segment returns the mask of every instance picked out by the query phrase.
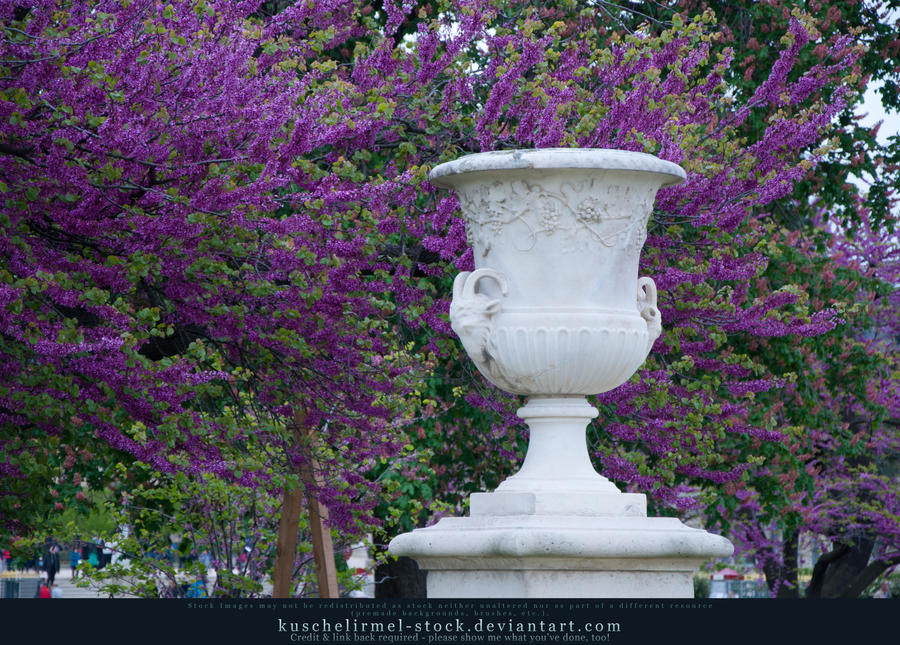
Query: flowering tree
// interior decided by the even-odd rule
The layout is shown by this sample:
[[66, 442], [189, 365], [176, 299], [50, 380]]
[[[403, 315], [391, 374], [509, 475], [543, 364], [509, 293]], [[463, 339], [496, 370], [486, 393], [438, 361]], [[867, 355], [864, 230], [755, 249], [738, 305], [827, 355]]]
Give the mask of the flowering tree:
[[[900, 110], [900, 41], [897, 37], [898, 0], [801, 3], [789, 0], [767, 0], [763, 2], [678, 0], [677, 9], [694, 13], [710, 8], [716, 11], [727, 42], [735, 51], [735, 60], [728, 77], [729, 83], [741, 91], [750, 93], [766, 79], [778, 55], [777, 40], [787, 27], [793, 7], [805, 6], [818, 17], [817, 25], [820, 35], [814, 46], [800, 53], [797, 67], [808, 68], [820, 63], [828, 42], [847, 34], [854, 33], [856, 41], [866, 46], [858, 61], [858, 76], [855, 85], [861, 93], [872, 88], [886, 110]], [[793, 227], [812, 217], [807, 205], [810, 197], [828, 204], [826, 217], [839, 219], [851, 225], [860, 218], [858, 197], [862, 198], [874, 223], [882, 223], [897, 217], [891, 213], [889, 192], [897, 183], [897, 154], [895, 145], [880, 143], [877, 137], [879, 127], [864, 126], [849, 108], [831, 124], [827, 132], [836, 148], [817, 165], [817, 171], [796, 184], [790, 211], [780, 208], [778, 218]], [[658, 19], [664, 19], [669, 11], [656, 6], [651, 9]]]
[[[769, 34], [768, 58], [756, 59], [763, 76], [757, 84], [731, 82], [720, 101], [711, 88], [724, 89], [733, 75], [722, 40], [698, 38], [708, 49], [672, 46], [675, 31], [650, 24], [629, 39], [596, 26], [599, 13], [586, 10], [581, 23], [562, 5], [507, 13], [483, 43], [484, 84], [472, 83], [471, 95], [485, 109], [474, 125], [480, 141], [465, 148], [565, 145], [605, 145], [650, 151], [685, 164], [691, 181], [659, 204], [645, 256], [662, 274], [670, 296], [667, 332], [651, 356], [662, 364], [600, 400], [607, 419], [596, 435], [599, 461], [611, 477], [654, 492], [656, 503], [684, 509], [699, 501], [693, 486], [705, 480], [717, 485], [708, 491], [710, 518], [735, 535], [743, 553], [755, 556], [777, 594], [796, 594], [798, 538], [801, 531], [825, 536], [821, 521], [822, 463], [839, 464], [879, 444], [886, 459], [896, 451], [896, 440], [862, 443], [835, 406], [820, 406], [817, 396], [850, 400], [867, 413], [876, 431], [897, 390], [882, 387], [896, 378], [883, 352], [840, 346], [869, 328], [870, 320], [857, 301], [883, 292], [887, 283], [869, 280], [821, 253], [821, 235], [804, 228], [816, 222], [805, 205], [819, 182], [815, 162], [824, 161], [831, 172], [841, 146], [817, 149], [829, 131], [829, 118], [841, 113], [855, 80], [839, 75], [852, 68], [859, 52], [841, 56], [853, 33], [834, 29], [826, 36], [794, 18]], [[471, 431], [470, 415], [453, 402], [445, 413], [425, 423], [438, 432], [418, 431], [421, 446], [455, 456], [439, 463], [425, 490], [442, 480], [450, 489], [472, 485], [451, 474], [480, 450], [460, 450]], [[843, 505], [846, 518], [857, 514], [856, 529], [875, 530], [886, 538], [872, 568], [852, 584], [835, 584], [830, 594], [858, 593], [866, 578], [891, 566], [894, 534], [859, 516], [860, 507]], [[505, 431], [514, 425], [510, 403], [485, 392], [467, 397], [482, 408], [492, 398], [500, 421], [487, 436], [509, 438]], [[671, 140], [654, 128], [647, 106], [691, 105], [687, 116], [660, 109], [661, 121], [676, 132]], [[574, 42], [615, 64], [605, 69], [593, 59], [579, 68]], [[657, 63], [673, 53], [695, 75], [665, 77], [672, 68]], [[474, 469], [482, 484], [510, 468], [501, 461], [496, 468]], [[891, 521], [893, 500], [878, 500], [880, 521]], [[711, 80], [704, 53], [722, 55]], [[431, 246], [444, 253], [453, 239], [448, 235]], [[889, 475], [879, 484], [887, 491], [897, 490]], [[833, 219], [847, 210], [841, 205], [827, 212]], [[844, 222], [860, 218], [854, 206]], [[576, 138], [584, 124], [590, 136]], [[844, 543], [845, 533], [827, 538]], [[613, 3], [598, 3], [605, 12]]]
[[[314, 163], [323, 147], [351, 137], [346, 122], [334, 117], [334, 100], [340, 93], [331, 68], [315, 69], [317, 53], [334, 39], [347, 10], [318, 7], [305, 19], [292, 13], [274, 21], [253, 13], [260, 3], [246, 2], [51, 2], [3, 3], [3, 179], [2, 354], [3, 474], [9, 486], [2, 498], [5, 522], [23, 521], [55, 487], [57, 453], [68, 445], [64, 477], [99, 468], [83, 459], [108, 449], [148, 464], [159, 473], [209, 473], [246, 485], [267, 485], [267, 460], [220, 447], [252, 442], [265, 447], [274, 466], [306, 458], [285, 429], [295, 407], [302, 407], [324, 441], [312, 449], [327, 467], [328, 484], [323, 491], [338, 525], [352, 525], [352, 515], [366, 507], [362, 474], [370, 461], [396, 450], [385, 429], [397, 413], [387, 393], [402, 390], [402, 352], [391, 329], [393, 277], [372, 241], [379, 219], [356, 196], [340, 195], [340, 154], [330, 155], [324, 171]], [[293, 17], [302, 33], [287, 41], [278, 34]], [[394, 188], [391, 184], [371, 187], [385, 198]]]
[[[825, 41], [807, 15], [787, 16], [768, 75], [751, 90], [731, 84], [733, 57], [709, 12], [687, 20], [675, 14], [624, 33], [608, 18], [614, 3], [443, 0], [424, 4], [329, 0], [321, 2], [42, 0], [27, 7], [1, 3], [4, 57], [0, 65], [2, 236], [0, 275], [4, 478], [10, 484], [0, 499], [8, 531], [32, 523], [16, 493], [59, 505], [49, 492], [77, 494], [74, 475], [102, 480], [104, 463], [133, 459], [164, 476], [209, 474], [237, 484], [273, 488], [313, 454], [327, 477], [319, 493], [338, 527], [372, 523], [378, 482], [411, 500], [436, 496], [454, 504], [459, 492], [490, 485], [511, 468], [518, 445], [513, 398], [488, 386], [463, 361], [446, 319], [452, 276], [473, 266], [456, 198], [428, 185], [427, 169], [467, 152], [516, 147], [611, 147], [650, 152], [683, 165], [689, 181], [659, 194], [642, 262], [660, 288], [665, 329], [644, 369], [625, 386], [596, 398], [603, 415], [591, 431], [597, 464], [611, 479], [651, 495], [662, 513], [704, 509], [725, 526], [743, 527], [751, 501], [781, 534], [803, 518], [818, 482], [806, 456], [817, 432], [839, 456], [851, 456], [855, 445], [832, 426], [835, 409], [803, 422], [772, 409], [781, 392], [806, 405], [804, 386], [840, 352], [835, 344], [857, 321], [854, 293], [798, 283], [794, 264], [825, 278], [835, 264], [812, 243], [807, 246], [775, 216], [828, 153], [822, 133], [852, 98], [853, 67], [861, 54], [849, 32]], [[317, 441], [298, 446], [290, 425], [299, 406]], [[411, 519], [381, 506], [389, 528]], [[871, 396], [851, 388], [854, 403], [870, 410]], [[782, 486], [791, 472], [802, 472], [797, 490]], [[834, 372], [830, 392], [853, 375]], [[809, 342], [817, 342], [812, 364], [803, 358]], [[760, 542], [747, 538], [746, 549], [761, 553]], [[469, 469], [492, 454], [491, 467]]]
[[[798, 346], [770, 340], [755, 349], [764, 359], [799, 375], [792, 391], [771, 390], [763, 400], [776, 422], [805, 429], [801, 463], [785, 462], [779, 476], [784, 497], [774, 496], [776, 512], [761, 514], [758, 497], [734, 517], [744, 518], [732, 529], [765, 572], [771, 588], [780, 595], [797, 595], [800, 591], [797, 576], [800, 539], [823, 554], [816, 561], [806, 593], [811, 596], [856, 595], [897, 561], [896, 525], [891, 519], [898, 489], [894, 465], [897, 451], [896, 318], [886, 314], [896, 296], [897, 237], [891, 234], [897, 220], [897, 138], [877, 136], [878, 129], [862, 126], [849, 107], [825, 129], [835, 146], [804, 179], [795, 183], [793, 194], [771, 208], [771, 218], [785, 230], [774, 238], [786, 262], [769, 262], [785, 281], [801, 276], [814, 303], [846, 301], [852, 306], [838, 329]], [[851, 32], [867, 48], [857, 61], [859, 92], [876, 86], [885, 109], [897, 109], [898, 56], [897, 13], [900, 3], [891, 0], [877, 3], [813, 3], [809, 6], [820, 14], [818, 41], [800, 54], [794, 67], [809, 68], [820, 64], [827, 44]], [[735, 48], [735, 61], [728, 79], [737, 90], [748, 93], [765, 81], [777, 54], [776, 40], [790, 21], [790, 9], [800, 3], [776, 1], [768, 2], [707, 3], [719, 13], [728, 44]], [[686, 0], [678, 3], [681, 9], [698, 10], [697, 2]], [[750, 123], [756, 131], [762, 127], [760, 120]], [[823, 254], [833, 261], [814, 260]]]

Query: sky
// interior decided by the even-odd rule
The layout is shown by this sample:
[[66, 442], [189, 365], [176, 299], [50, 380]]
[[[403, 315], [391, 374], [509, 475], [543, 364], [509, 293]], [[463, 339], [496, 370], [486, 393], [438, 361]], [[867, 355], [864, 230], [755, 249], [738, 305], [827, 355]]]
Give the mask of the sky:
[[[884, 120], [876, 138], [880, 143], [885, 144], [889, 136], [900, 134], [900, 113], [895, 112], [887, 113], [883, 107], [877, 90], [881, 84], [872, 83], [866, 91], [863, 102], [855, 112], [860, 115], [868, 113], [868, 116], [861, 121], [862, 125], [872, 126], [880, 120]], [[887, 12], [883, 19], [886, 24], [900, 24], [900, 10], [895, 9]], [[883, 7], [882, 3], [875, 3]]]
[[[889, 112], [884, 109], [878, 90], [882, 83], [871, 83], [864, 94], [862, 102], [856, 108], [855, 113], [860, 116], [865, 115], [860, 121], [861, 125], [872, 127], [878, 122], [883, 121], [875, 139], [882, 144], [886, 144], [888, 137], [900, 135], [900, 113], [893, 111]], [[900, 10], [896, 10], [887, 14], [885, 21], [897, 24], [900, 17]], [[867, 189], [866, 182], [851, 175], [850, 180], [857, 184], [863, 191]], [[900, 218], [900, 204], [898, 204], [896, 214]]]
[[856, 108], [856, 115], [868, 114], [860, 123], [867, 126], [872, 126], [879, 121], [884, 120], [877, 136], [879, 143], [885, 144], [889, 136], [900, 134], [900, 113], [894, 112], [887, 113], [881, 103], [880, 96], [877, 89], [880, 85], [872, 84], [865, 93], [863, 102]]

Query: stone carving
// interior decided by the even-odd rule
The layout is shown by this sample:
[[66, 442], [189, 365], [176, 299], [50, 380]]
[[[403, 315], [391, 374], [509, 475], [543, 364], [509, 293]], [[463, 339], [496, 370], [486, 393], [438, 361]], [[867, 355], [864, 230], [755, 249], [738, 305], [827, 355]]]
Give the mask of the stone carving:
[[[450, 321], [477, 367], [490, 382], [505, 390], [524, 395], [595, 394], [613, 389], [626, 381], [643, 362], [661, 331], [656, 289], [651, 278], [638, 281], [637, 270], [656, 191], [680, 171], [675, 165], [653, 159], [649, 171], [641, 166], [647, 155], [621, 156], [621, 167], [604, 167], [610, 151], [566, 151], [577, 158], [571, 167], [508, 169], [509, 158], [497, 153], [481, 156], [486, 165], [477, 172], [463, 171], [449, 175], [460, 200], [477, 271], [456, 278]], [[482, 277], [493, 277], [502, 286], [503, 312], [495, 289], [491, 299], [474, 287]], [[558, 150], [533, 150], [527, 156], [545, 161], [564, 153]], [[510, 291], [506, 288], [506, 277], [516, 280]], [[488, 161], [498, 160], [497, 166], [488, 167]]]
[[657, 289], [655, 283], [651, 277], [640, 277], [638, 281], [637, 304], [640, 315], [647, 323], [648, 336], [647, 352], [648, 354], [656, 340], [660, 335], [662, 330], [661, 323], [661, 315], [657, 305]]
[[646, 237], [646, 225], [658, 186], [634, 188], [630, 186], [609, 185], [593, 179], [561, 182], [518, 181], [481, 183], [459, 190], [459, 201], [467, 222], [467, 240], [472, 247], [480, 250], [480, 257], [487, 257], [510, 224], [518, 224], [526, 232], [513, 239], [517, 249], [524, 251], [532, 250], [540, 235], [553, 235], [559, 231], [587, 234], [586, 245], [598, 242], [607, 248], [623, 248], [638, 255]]
[[496, 358], [496, 348], [492, 336], [493, 320], [501, 311], [501, 302], [499, 298], [492, 298], [485, 294], [477, 292], [478, 282], [486, 278], [493, 279], [498, 285], [502, 294], [509, 292], [506, 277], [492, 269], [484, 268], [471, 272], [461, 272], [454, 280], [453, 291], [449, 314], [452, 329], [460, 338], [467, 353], [482, 373], [490, 380], [505, 381]]

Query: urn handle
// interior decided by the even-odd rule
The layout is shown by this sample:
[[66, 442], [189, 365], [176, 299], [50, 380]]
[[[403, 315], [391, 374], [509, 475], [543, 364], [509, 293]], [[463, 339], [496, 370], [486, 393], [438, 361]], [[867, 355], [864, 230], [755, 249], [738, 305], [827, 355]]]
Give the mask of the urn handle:
[[483, 268], [470, 272], [462, 272], [454, 279], [453, 292], [449, 314], [452, 329], [459, 336], [467, 353], [477, 366], [489, 379], [500, 375], [500, 368], [493, 355], [491, 337], [493, 318], [502, 311], [500, 298], [493, 298], [477, 291], [478, 284], [482, 279], [491, 278], [498, 284], [502, 295], [508, 294], [508, 281], [502, 273], [490, 268]]
[[647, 322], [648, 336], [647, 354], [648, 354], [655, 341], [660, 335], [662, 330], [661, 321], [661, 315], [657, 305], [657, 288], [652, 278], [648, 277], [642, 277], [638, 279], [637, 300], [638, 311], [641, 316]]

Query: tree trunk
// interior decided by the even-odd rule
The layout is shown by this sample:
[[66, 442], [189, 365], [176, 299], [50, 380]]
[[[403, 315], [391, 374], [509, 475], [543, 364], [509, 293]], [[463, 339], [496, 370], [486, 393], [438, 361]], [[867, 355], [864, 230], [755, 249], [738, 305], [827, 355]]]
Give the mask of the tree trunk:
[[799, 598], [799, 540], [800, 538], [799, 531], [793, 531], [785, 541], [783, 549], [783, 558], [784, 562], [783, 571], [783, 583], [777, 594], [776, 598]]
[[857, 537], [850, 542], [836, 545], [833, 550], [823, 555], [815, 565], [807, 593], [808, 597], [819, 598], [856, 598], [891, 564], [882, 565], [878, 562], [869, 563], [876, 541], [873, 537]]
[[830, 564], [843, 556], [845, 552], [849, 551], [849, 547], [843, 544], [839, 544], [830, 551], [821, 555], [816, 562], [814, 566], [810, 582], [807, 589], [807, 598], [821, 598], [824, 584], [826, 571]]
[[327, 522], [328, 518], [328, 508], [319, 501], [311, 491], [313, 483], [319, 484], [316, 478], [315, 469], [315, 463], [311, 460], [303, 466], [302, 474], [309, 517], [309, 524], [317, 575], [319, 598], [335, 598], [339, 596], [332, 538]]
[[[338, 589], [333, 548], [330, 531], [326, 523], [328, 518], [327, 508], [321, 504], [311, 491], [317, 481], [315, 471], [315, 462], [309, 458], [301, 470], [301, 480], [299, 486], [284, 491], [273, 575], [273, 598], [291, 598], [291, 584], [297, 547], [300, 511], [305, 497], [309, 516], [309, 523], [319, 587], [319, 598], [338, 598]], [[298, 445], [304, 446], [308, 438], [304, 411], [298, 410], [295, 414], [293, 432]]]
[[291, 583], [297, 546], [297, 540], [300, 512], [303, 501], [303, 491], [301, 485], [291, 489], [284, 489], [273, 576], [273, 598], [291, 598]]
[[799, 531], [794, 531], [783, 538], [782, 549], [782, 564], [778, 564], [772, 559], [767, 560], [763, 566], [763, 570], [767, 584], [770, 590], [776, 590], [776, 598], [799, 598]]

